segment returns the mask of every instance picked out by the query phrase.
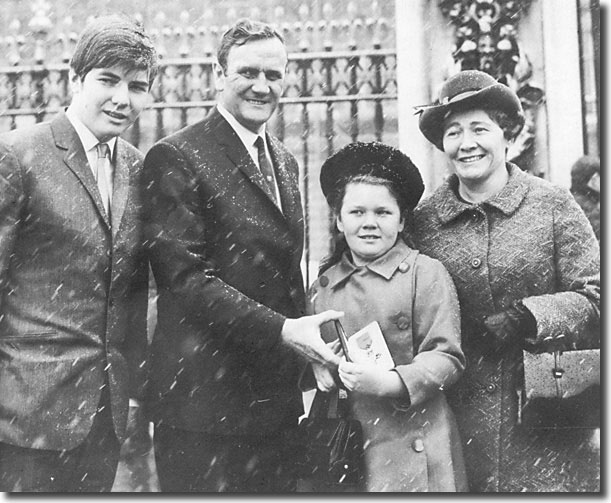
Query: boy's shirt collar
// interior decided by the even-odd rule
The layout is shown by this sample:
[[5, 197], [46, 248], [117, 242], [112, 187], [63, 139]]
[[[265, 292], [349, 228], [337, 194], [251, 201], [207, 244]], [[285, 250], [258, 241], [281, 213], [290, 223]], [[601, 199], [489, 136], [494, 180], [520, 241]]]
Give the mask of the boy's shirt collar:
[[[72, 108], [69, 106], [65, 113], [77, 133], [86, 153], [90, 152], [100, 142], [97, 138], [78, 117]], [[106, 142], [109, 146], [111, 154], [111, 160], [114, 156], [114, 151], [117, 139], [115, 136]]]

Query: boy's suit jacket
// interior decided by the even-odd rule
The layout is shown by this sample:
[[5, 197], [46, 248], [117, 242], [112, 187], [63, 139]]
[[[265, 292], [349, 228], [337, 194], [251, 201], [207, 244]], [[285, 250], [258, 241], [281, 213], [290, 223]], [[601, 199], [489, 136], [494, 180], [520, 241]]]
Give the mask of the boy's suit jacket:
[[130, 390], [135, 397], [138, 391], [137, 376], [146, 345], [147, 265], [142, 253], [141, 216], [138, 186], [143, 154], [119, 138], [116, 147], [111, 232], [95, 180], [79, 137], [63, 112], [50, 122], [13, 131], [0, 136], [0, 441], [26, 447], [57, 450], [73, 448], [83, 441], [91, 427], [103, 386], [108, 381], [115, 432], [120, 441], [124, 440]]
[[179, 428], [217, 434], [256, 434], [277, 431], [288, 423], [295, 424], [302, 411], [302, 399], [297, 387], [299, 363], [296, 354], [280, 343], [280, 332], [285, 318], [303, 315], [304, 295], [300, 264], [303, 242], [303, 220], [296, 160], [277, 139], [267, 135], [283, 208], [282, 213], [267, 195], [262, 176], [238, 136], [215, 108], [207, 118], [160, 141], [150, 150], [145, 159], [145, 231], [153, 271], [158, 288], [158, 322], [151, 349], [148, 397], [151, 403], [154, 419]]

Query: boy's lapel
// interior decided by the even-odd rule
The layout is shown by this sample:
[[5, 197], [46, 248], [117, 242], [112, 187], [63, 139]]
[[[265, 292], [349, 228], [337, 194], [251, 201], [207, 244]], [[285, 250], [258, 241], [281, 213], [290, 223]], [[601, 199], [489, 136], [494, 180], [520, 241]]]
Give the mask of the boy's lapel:
[[82, 144], [76, 131], [64, 113], [62, 111], [51, 123], [51, 127], [56, 145], [60, 150], [64, 151], [64, 162], [67, 166], [77, 177], [93, 201], [97, 209], [107, 226], [110, 227], [110, 222], [104, 208], [97, 184]]
[[127, 149], [123, 148], [119, 137], [116, 144], [116, 151], [114, 167], [114, 176], [111, 215], [113, 237], [115, 237], [120, 225], [127, 203], [129, 192], [130, 178], [133, 168], [133, 164], [137, 161], [128, 155]]

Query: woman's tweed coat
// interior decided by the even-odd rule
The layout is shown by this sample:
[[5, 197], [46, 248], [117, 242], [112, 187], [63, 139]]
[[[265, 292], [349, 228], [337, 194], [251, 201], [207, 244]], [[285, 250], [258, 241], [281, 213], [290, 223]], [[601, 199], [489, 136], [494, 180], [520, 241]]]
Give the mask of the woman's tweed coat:
[[515, 299], [521, 299], [537, 320], [536, 346], [543, 350], [550, 341], [565, 340], [569, 346], [587, 347], [597, 343], [599, 338], [600, 264], [599, 246], [587, 219], [569, 192], [521, 171], [517, 166], [508, 163], [509, 181], [502, 191], [484, 203], [470, 204], [457, 198], [458, 179], [454, 174], [415, 210], [415, 242], [422, 252], [438, 259], [444, 264], [454, 279], [461, 307], [463, 349], [467, 357], [467, 367], [462, 379], [448, 394], [456, 413], [463, 442], [471, 491], [599, 491], [599, 454], [592, 430], [545, 430], [534, 433], [517, 424], [519, 388], [523, 378], [521, 348], [517, 346], [496, 353], [482, 343], [482, 320], [488, 315], [506, 309]]
[[[440, 263], [410, 248], [401, 239], [386, 254], [364, 267], [357, 267], [345, 256], [316, 280], [309, 292], [309, 311], [315, 314], [331, 308], [346, 312], [342, 322], [347, 334], [351, 335], [373, 321], [379, 323], [396, 366], [396, 370], [409, 392], [411, 406], [407, 409], [393, 399], [357, 394], [350, 395], [352, 415], [363, 425], [365, 449], [365, 490], [372, 492], [398, 492], [413, 491], [450, 492], [466, 490], [466, 478], [457, 424], [442, 390], [454, 384], [463, 372], [464, 356], [460, 348], [460, 325], [458, 301], [450, 276]], [[331, 324], [321, 326], [322, 337], [328, 341], [338, 338]]]

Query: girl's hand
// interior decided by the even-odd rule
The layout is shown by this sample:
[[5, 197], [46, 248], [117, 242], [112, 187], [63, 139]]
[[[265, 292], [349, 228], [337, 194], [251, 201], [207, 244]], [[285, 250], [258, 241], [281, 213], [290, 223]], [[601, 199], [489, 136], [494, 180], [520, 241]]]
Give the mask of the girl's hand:
[[336, 387], [336, 383], [330, 370], [325, 366], [321, 364], [316, 363], [312, 363], [312, 367], [315, 378], [317, 383], [317, 387], [320, 391], [327, 392], [331, 391]]
[[393, 397], [399, 397], [408, 392], [396, 371], [382, 370], [374, 364], [356, 363], [347, 362], [343, 358], [339, 366], [339, 375], [342, 382], [348, 391], [378, 396]]

